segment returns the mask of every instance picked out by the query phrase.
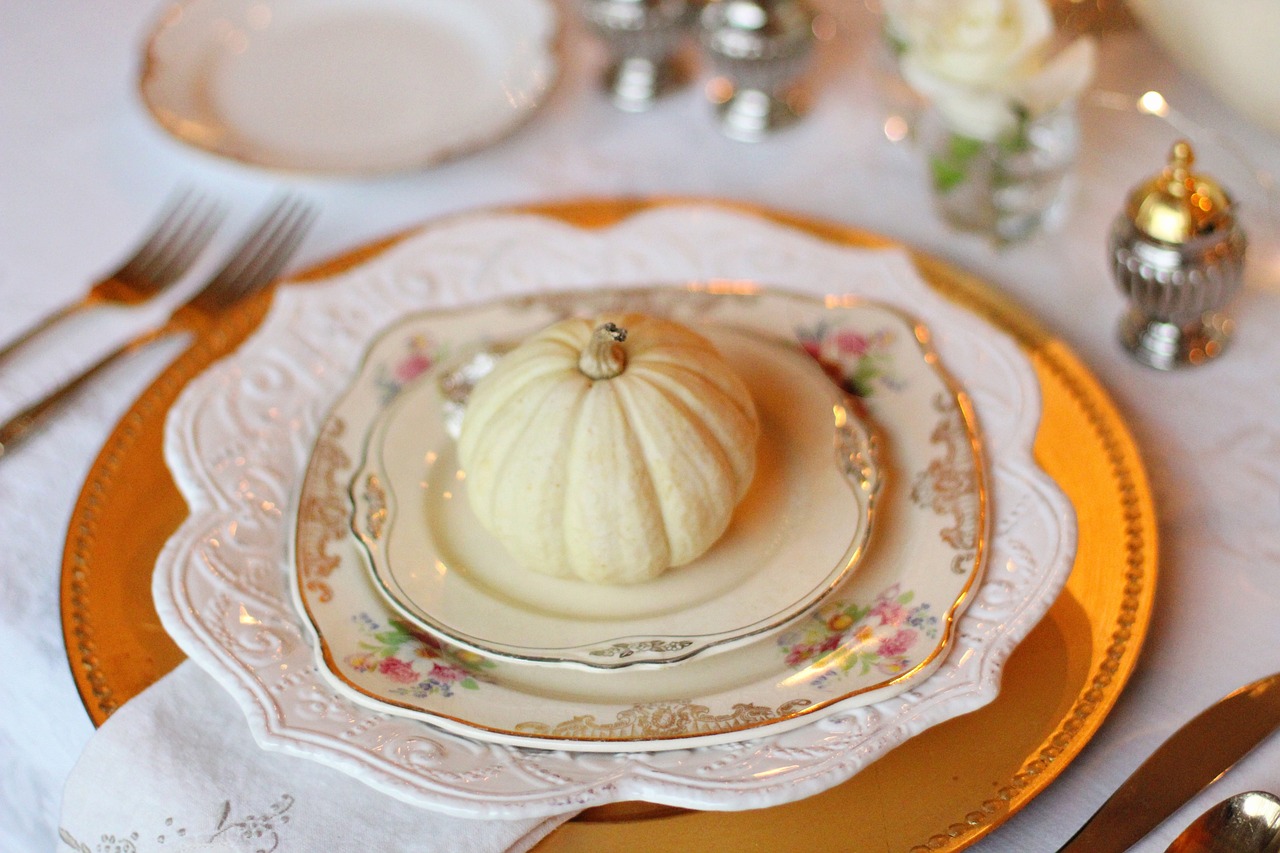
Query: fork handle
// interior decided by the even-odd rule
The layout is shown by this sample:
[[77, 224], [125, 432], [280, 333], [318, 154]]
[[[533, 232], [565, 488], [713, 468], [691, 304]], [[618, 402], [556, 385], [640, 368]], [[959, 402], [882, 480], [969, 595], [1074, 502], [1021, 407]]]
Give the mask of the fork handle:
[[50, 412], [75, 394], [89, 382], [126, 356], [176, 331], [168, 326], [163, 326], [134, 338], [117, 348], [14, 416], [0, 427], [0, 457], [13, 450], [22, 439], [39, 426]]
[[93, 302], [88, 299], [81, 299], [56, 310], [27, 329], [11, 342], [0, 348], [0, 363], [4, 362], [16, 351], [40, 335], [60, 322], [88, 308]]

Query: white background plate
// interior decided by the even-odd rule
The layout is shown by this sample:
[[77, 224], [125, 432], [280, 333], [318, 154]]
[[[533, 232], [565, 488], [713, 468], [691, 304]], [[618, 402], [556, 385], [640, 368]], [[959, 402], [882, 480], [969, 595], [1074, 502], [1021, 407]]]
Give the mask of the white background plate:
[[[191, 512], [158, 559], [152, 591], [163, 625], [187, 655], [227, 688], [246, 713], [250, 728], [264, 746], [329, 764], [407, 801], [453, 814], [492, 818], [546, 816], [590, 805], [637, 799], [696, 808], [751, 809], [797, 800], [833, 786], [929, 726], [989, 703], [998, 692], [1001, 667], [1062, 590], [1075, 552], [1075, 518], [1069, 501], [1035, 463], [1030, 452], [1040, 415], [1039, 389], [1033, 370], [1012, 339], [929, 290], [901, 250], [863, 250], [835, 245], [757, 217], [710, 206], [688, 205], [654, 209], [605, 230], [585, 230], [534, 215], [488, 214], [460, 217], [425, 228], [359, 268], [324, 282], [281, 290], [260, 330], [237, 351], [189, 384], [166, 421], [166, 458]], [[350, 380], [371, 331], [410, 312], [535, 291], [712, 279], [750, 279], [817, 294], [846, 291], [899, 306], [930, 324], [936, 348], [973, 399], [991, 461], [993, 519], [987, 575], [961, 620], [955, 646], [924, 692], [913, 691], [779, 735], [702, 749], [618, 755], [529, 750], [477, 742], [411, 720], [371, 711], [334, 692], [316, 666], [300, 618], [289, 599], [286, 515], [326, 411]]]
[[170, 7], [148, 42], [140, 82], [142, 100], [159, 124], [179, 139], [213, 153], [260, 166], [319, 173], [376, 174], [422, 167], [491, 143], [513, 129], [544, 98], [558, 71], [553, 51], [557, 23], [554, 8], [545, 0], [285, 0], [269, 3], [244, 0], [188, 0]]

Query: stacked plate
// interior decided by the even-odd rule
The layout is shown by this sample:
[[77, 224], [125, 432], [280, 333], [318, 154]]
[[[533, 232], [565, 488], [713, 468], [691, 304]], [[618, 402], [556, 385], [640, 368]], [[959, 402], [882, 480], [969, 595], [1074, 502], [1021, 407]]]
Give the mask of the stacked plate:
[[[448, 812], [480, 816], [532, 816], [634, 797], [692, 807], [749, 808], [796, 799], [836, 783], [920, 730], [993, 699], [1003, 662], [1061, 590], [1075, 549], [1070, 505], [1032, 461], [1030, 447], [1039, 411], [1035, 376], [1010, 340], [930, 293], [902, 253], [837, 247], [744, 214], [696, 205], [650, 211], [600, 233], [526, 215], [480, 215], [430, 227], [331, 282], [285, 289], [261, 331], [235, 355], [189, 386], [169, 420], [167, 456], [193, 511], [160, 560], [154, 588], [161, 617], [181, 646], [239, 696], [262, 743], [330, 763], [403, 798]], [[638, 587], [608, 587], [522, 573], [471, 516], [450, 432], [469, 387], [507, 345], [565, 315], [619, 309], [664, 314], [706, 333], [746, 381], [762, 417], [757, 477], [725, 536], [699, 560]]]
[[[687, 566], [640, 585], [591, 584], [526, 571], [478, 525], [466, 502], [467, 476], [454, 459], [453, 442], [471, 385], [495, 364], [501, 348], [487, 343], [498, 329], [520, 336], [546, 315], [503, 302], [445, 317], [430, 313], [398, 324], [375, 344], [356, 381], [330, 416], [353, 427], [343, 432], [364, 443], [353, 484], [352, 528], [366, 548], [373, 579], [383, 597], [409, 621], [446, 642], [497, 660], [599, 670], [668, 666], [731, 649], [779, 629], [835, 590], [864, 554], [880, 480], [871, 435], [853, 409], [857, 401], [842, 392], [802, 349], [720, 324], [703, 328], [751, 389], [764, 429], [753, 489], [736, 513], [736, 522], [708, 553]], [[689, 291], [648, 291], [578, 297], [582, 310], [593, 311], [599, 303], [664, 303], [667, 310], [685, 314], [695, 302]], [[437, 353], [461, 349], [464, 356], [437, 366], [425, 346]], [[424, 371], [408, 388], [381, 378]]]
[[[482, 739], [528, 746], [586, 750], [651, 750], [702, 745], [783, 730], [838, 708], [847, 709], [904, 691], [939, 664], [979, 569], [985, 497], [975, 438], [954, 388], [939, 368], [919, 326], [889, 308], [867, 304], [832, 309], [811, 298], [761, 291], [720, 294], [690, 287], [559, 294], [414, 316], [380, 336], [322, 428], [303, 486], [295, 554], [301, 600], [321, 653], [320, 664], [338, 689], [379, 709], [395, 709]], [[449, 409], [478, 363], [491, 363], [493, 343], [516, 340], [552, 322], [569, 306], [592, 315], [638, 306], [700, 326], [752, 390], [763, 429], [757, 477], [727, 533], [701, 559], [644, 584], [610, 586], [533, 574], [519, 567], [471, 514], [448, 426]], [[882, 440], [904, 482], [877, 505], [882, 474], [854, 397], [832, 381], [811, 352], [846, 385], [873, 400]], [[873, 508], [893, 523], [869, 544]], [[349, 519], [349, 526], [325, 526], [324, 517]]]

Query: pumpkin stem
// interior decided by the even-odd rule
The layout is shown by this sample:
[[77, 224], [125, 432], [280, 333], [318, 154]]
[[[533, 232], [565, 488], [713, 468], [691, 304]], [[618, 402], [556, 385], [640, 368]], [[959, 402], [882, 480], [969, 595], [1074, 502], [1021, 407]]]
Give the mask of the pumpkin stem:
[[620, 344], [627, 338], [626, 330], [611, 322], [607, 322], [596, 328], [589, 342], [582, 352], [578, 364], [582, 373], [594, 380], [612, 379], [622, 373], [626, 365], [626, 351]]

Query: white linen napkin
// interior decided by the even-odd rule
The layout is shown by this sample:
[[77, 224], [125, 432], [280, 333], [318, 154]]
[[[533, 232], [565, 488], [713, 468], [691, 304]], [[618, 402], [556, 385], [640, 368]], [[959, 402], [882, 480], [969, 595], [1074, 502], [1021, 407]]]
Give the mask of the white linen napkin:
[[186, 662], [114, 713], [91, 740], [71, 774], [64, 790], [58, 849], [87, 853], [147, 853], [151, 851], [242, 853], [378, 851], [382, 853], [434, 853], [494, 853], [527, 851], [570, 816], [507, 821], [454, 818], [401, 802], [345, 774], [317, 762], [263, 749], [252, 737], [243, 714], [226, 691], [194, 663]]

